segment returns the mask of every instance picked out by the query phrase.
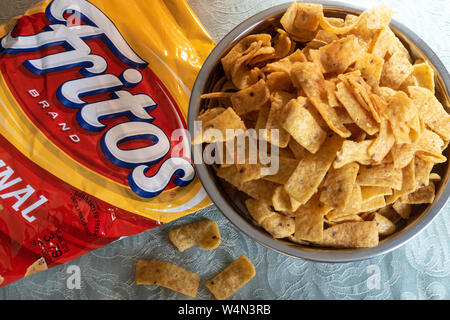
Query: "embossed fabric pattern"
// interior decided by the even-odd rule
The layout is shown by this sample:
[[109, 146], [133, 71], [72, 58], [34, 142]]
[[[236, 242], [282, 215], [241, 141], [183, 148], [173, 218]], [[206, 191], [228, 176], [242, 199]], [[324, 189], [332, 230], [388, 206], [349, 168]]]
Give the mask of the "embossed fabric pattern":
[[[177, 264], [202, 276], [196, 299], [215, 299], [206, 288], [205, 283], [241, 254], [245, 254], [255, 265], [256, 275], [250, 282], [230, 298], [234, 300], [247, 299], [450, 299], [450, 201], [441, 212], [428, 228], [401, 248], [379, 257], [359, 262], [340, 264], [315, 263], [294, 259], [267, 249], [240, 232], [213, 206], [169, 224], [117, 241], [68, 263], [28, 277], [0, 289], [0, 299], [187, 299], [182, 295], [157, 286], [137, 286], [134, 281], [135, 264], [138, 259], [161, 259]], [[446, 0], [353, 0], [341, 1], [368, 8], [380, 4], [386, 4], [395, 11], [394, 19], [406, 25], [425, 41], [438, 55], [448, 70], [450, 66], [450, 23], [448, 15], [450, 11], [450, 2]], [[288, 0], [187, 0], [214, 40], [218, 41], [240, 22], [260, 11]], [[180, 253], [169, 241], [168, 233], [172, 228], [204, 218], [217, 221], [223, 241], [217, 249], [208, 251], [195, 247]], [[31, 0], [1, 0], [0, 5], [0, 24], [8, 21], [13, 17], [21, 14], [36, 1]]]

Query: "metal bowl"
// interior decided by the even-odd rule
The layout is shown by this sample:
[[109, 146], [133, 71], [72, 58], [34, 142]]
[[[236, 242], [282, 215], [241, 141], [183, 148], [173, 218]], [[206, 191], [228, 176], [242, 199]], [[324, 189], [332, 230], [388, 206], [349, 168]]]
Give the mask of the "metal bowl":
[[[450, 187], [447, 182], [450, 174], [448, 163], [439, 164], [434, 167], [434, 171], [440, 174], [442, 179], [436, 186], [436, 194], [435, 201], [430, 205], [424, 205], [416, 206], [409, 220], [397, 226], [399, 230], [392, 235], [380, 241], [377, 247], [365, 249], [340, 249], [322, 248], [299, 245], [287, 241], [274, 239], [263, 229], [255, 224], [249, 216], [241, 197], [230, 192], [215, 175], [213, 169], [207, 165], [202, 163], [195, 165], [199, 177], [210, 198], [222, 213], [241, 231], [248, 236], [266, 247], [283, 254], [296, 258], [312, 261], [334, 263], [356, 261], [372, 258], [389, 252], [403, 245], [416, 236], [428, 226], [438, 214], [448, 199], [450, 191]], [[209, 91], [216, 80], [223, 75], [220, 60], [242, 38], [250, 34], [271, 31], [291, 4], [287, 3], [265, 10], [244, 21], [229, 33], [220, 41], [204, 63], [193, 88], [190, 100], [188, 115], [188, 129], [193, 135], [194, 123], [202, 107], [200, 95]], [[421, 59], [429, 62], [435, 70], [436, 95], [445, 107], [449, 107], [450, 76], [443, 64], [429, 46], [413, 32], [396, 21], [391, 21], [391, 28], [407, 48], [414, 59]], [[365, 9], [337, 2], [309, 0], [310, 2], [323, 4], [325, 16], [343, 18], [347, 14], [359, 14]], [[448, 147], [443, 154], [449, 159], [450, 152]]]

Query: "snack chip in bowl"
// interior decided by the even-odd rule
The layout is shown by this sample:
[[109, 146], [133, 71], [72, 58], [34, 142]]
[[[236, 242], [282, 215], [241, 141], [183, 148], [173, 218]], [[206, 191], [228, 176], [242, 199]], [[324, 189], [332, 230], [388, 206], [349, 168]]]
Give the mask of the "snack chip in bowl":
[[[385, 6], [377, 6], [358, 15], [350, 14], [340, 17], [328, 17], [322, 5], [293, 2], [279, 19], [269, 19], [271, 25], [261, 33], [244, 36], [220, 59], [224, 77], [209, 77], [216, 80], [202, 96], [199, 125], [222, 123], [214, 144], [203, 144], [209, 153], [214, 148], [217, 161], [211, 165], [218, 178], [244, 194], [246, 208], [251, 220], [274, 238], [309, 247], [343, 248], [348, 249], [376, 247], [384, 239], [398, 232], [417, 205], [432, 204], [435, 198], [435, 183], [441, 179], [433, 168], [448, 161], [444, 153], [449, 141], [450, 116], [436, 94], [434, 70], [429, 63], [414, 57], [390, 27], [393, 11]], [[226, 162], [227, 156], [241, 150], [243, 162]], [[264, 170], [274, 166], [277, 172], [263, 174]], [[233, 127], [227, 128], [226, 122], [242, 124]], [[206, 123], [201, 119], [211, 114]], [[229, 157], [236, 160], [240, 154]]]

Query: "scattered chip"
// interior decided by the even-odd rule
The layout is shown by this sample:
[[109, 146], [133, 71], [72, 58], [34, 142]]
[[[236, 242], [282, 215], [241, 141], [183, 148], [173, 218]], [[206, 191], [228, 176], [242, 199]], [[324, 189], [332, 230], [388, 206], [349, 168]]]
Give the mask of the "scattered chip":
[[203, 220], [200, 221], [181, 226], [170, 231], [169, 234], [169, 239], [180, 252], [182, 252], [196, 245], [200, 245], [201, 249], [211, 250], [216, 248], [220, 245], [221, 238], [218, 226], [216, 222], [211, 220]]
[[153, 260], [137, 260], [135, 279], [137, 285], [158, 285], [194, 298], [197, 294], [200, 281], [200, 276], [193, 272], [187, 270], [174, 264], [165, 261]]
[[48, 269], [48, 267], [46, 261], [44, 257], [41, 257], [28, 267], [25, 273], [24, 277], [34, 274], [35, 274]]
[[242, 255], [229, 265], [222, 271], [213, 278], [211, 280], [207, 281], [206, 286], [216, 299], [220, 300], [224, 300], [230, 297], [245, 285], [249, 281], [255, 276], [256, 272], [254, 267], [251, 261], [250, 261], [246, 256]]

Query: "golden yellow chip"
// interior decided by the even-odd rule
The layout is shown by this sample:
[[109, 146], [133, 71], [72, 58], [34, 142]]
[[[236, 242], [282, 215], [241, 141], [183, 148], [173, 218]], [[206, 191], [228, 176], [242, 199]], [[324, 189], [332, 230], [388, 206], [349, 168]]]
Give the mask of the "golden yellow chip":
[[259, 201], [255, 199], [246, 199], [248, 200], [244, 201], [250, 216], [259, 224], [261, 224], [263, 220], [275, 214], [271, 208], [270, 209], [270, 204]]
[[379, 30], [372, 40], [371, 44], [368, 50], [368, 52], [384, 60], [385, 57], [388, 52], [392, 51], [395, 45], [395, 40], [396, 36], [388, 26]]
[[432, 181], [441, 181], [442, 179], [440, 175], [436, 173], [431, 173], [429, 177], [429, 180]]
[[361, 75], [360, 70], [355, 71], [346, 73], [338, 76], [338, 79], [342, 81], [351, 92], [361, 106], [365, 108], [376, 122], [379, 123], [381, 122], [378, 100], [372, 99], [377, 96], [372, 93], [372, 88], [366, 82]]
[[266, 82], [267, 86], [271, 92], [285, 91], [290, 92], [294, 90], [294, 89], [289, 73], [281, 71], [276, 71], [278, 72], [272, 72], [267, 75], [267, 79]]
[[34, 274], [35, 274], [48, 269], [48, 266], [44, 257], [41, 257], [28, 267], [25, 273], [24, 277]]
[[297, 210], [300, 205], [296, 200], [289, 196], [289, 194], [284, 190], [283, 186], [278, 186], [275, 190], [274, 194], [272, 198], [272, 203], [273, 207], [276, 211], [281, 212], [285, 215], [290, 216], [294, 216], [294, 212]]
[[267, 173], [268, 172], [262, 169], [267, 167], [268, 166], [257, 163], [259, 164], [250, 164], [244, 163], [246, 164], [236, 164], [236, 167], [239, 172], [241, 182], [243, 183], [264, 178]]
[[337, 21], [336, 19], [331, 19], [326, 17], [322, 14], [320, 22], [320, 27], [324, 30], [331, 33], [339, 35], [345, 34], [354, 29], [359, 21], [360, 18], [356, 16], [351, 15], [347, 15], [343, 25], [341, 21]]
[[303, 89], [309, 99], [331, 129], [342, 137], [349, 137], [351, 133], [343, 124], [337, 115], [333, 107], [329, 106], [327, 101], [323, 100], [326, 95], [325, 84], [325, 80], [316, 63], [306, 62], [304, 63], [295, 63], [291, 70], [291, 77], [295, 87]]
[[0, 274], [0, 286], [4, 281], [4, 276], [3, 278]]
[[419, 188], [418, 190], [405, 196], [401, 197], [400, 201], [404, 203], [411, 204], [420, 204], [431, 203], [434, 201], [435, 195], [435, 186], [433, 182], [430, 182], [427, 186]]
[[198, 245], [203, 249], [212, 250], [218, 247], [220, 243], [221, 238], [218, 226], [216, 222], [211, 220], [204, 220], [195, 222], [185, 225], [179, 227], [174, 229], [169, 232], [169, 239], [177, 249], [181, 252], [185, 251], [193, 246]]
[[443, 146], [444, 146], [444, 142], [439, 135], [431, 131], [426, 129], [420, 136], [416, 143], [416, 156], [428, 161], [435, 163], [439, 163], [446, 162], [447, 158], [441, 154]]
[[384, 63], [384, 60], [380, 57], [374, 54], [364, 52], [364, 53], [360, 55], [355, 64], [355, 69], [360, 70], [362, 76], [366, 81], [373, 89], [377, 88], [379, 84]]
[[216, 107], [218, 108], [213, 108], [207, 109], [200, 113], [198, 117], [198, 121], [202, 121], [204, 123], [212, 119], [213, 119], [225, 111], [227, 109], [220, 107]]
[[390, 187], [394, 189], [400, 190], [402, 186], [402, 170], [394, 168], [394, 164], [382, 164], [378, 165], [369, 167], [361, 166], [356, 182], [361, 186], [369, 186]]
[[336, 96], [339, 100], [347, 111], [349, 115], [356, 124], [362, 129], [370, 135], [373, 135], [378, 132], [378, 126], [377, 122], [373, 119], [372, 115], [357, 101], [345, 85], [345, 84], [341, 82], [337, 84]]
[[378, 31], [388, 26], [389, 26], [393, 13], [392, 9], [384, 5], [378, 5], [371, 9], [365, 11], [361, 14], [358, 22], [355, 28], [351, 33], [355, 34], [369, 46], [369, 42], [371, 42], [371, 39], [376, 35]]
[[280, 22], [286, 31], [298, 41], [308, 41], [314, 38], [315, 32], [318, 29], [323, 8], [322, 5], [314, 4], [302, 3], [298, 3], [294, 2], [288, 9], [281, 19]]
[[270, 93], [265, 81], [262, 79], [255, 84], [245, 89], [241, 90], [236, 93], [231, 97], [231, 101], [233, 105], [233, 108], [238, 116], [241, 116], [252, 111], [259, 110], [269, 99]]
[[[291, 100], [295, 98], [295, 95], [282, 91], [277, 91], [272, 94], [270, 99], [271, 105], [267, 119], [265, 127], [266, 131], [265, 130], [266, 135], [265, 136], [266, 140], [273, 144], [277, 144], [281, 148], [285, 148], [288, 144], [291, 136], [282, 126], [283, 112], [285, 105]], [[277, 130], [278, 134], [278, 143], [276, 143], [272, 137], [272, 130]]]
[[283, 109], [281, 123], [282, 126], [299, 144], [312, 153], [316, 153], [319, 149], [326, 137], [326, 133], [315, 120], [308, 110], [308, 106], [306, 103], [306, 98], [300, 97], [301, 98], [291, 100]]
[[359, 165], [355, 163], [350, 163], [338, 169], [331, 169], [328, 173], [323, 184], [320, 196], [320, 201], [329, 206], [339, 210], [346, 208], [351, 197], [353, 189], [359, 169]]
[[430, 176], [434, 163], [423, 159], [419, 157], [415, 157], [414, 161], [415, 167], [414, 172], [415, 170], [415, 185], [416, 189], [418, 188], [427, 186], [429, 184]]
[[261, 226], [269, 233], [270, 233], [273, 238], [285, 238], [295, 233], [295, 222], [293, 218], [279, 213], [274, 213], [276, 214], [270, 216], [266, 218], [261, 222]]
[[[327, 31], [323, 30], [319, 30], [316, 35], [315, 40], [323, 41], [326, 44], [328, 44], [334, 41], [339, 39], [339, 37], [334, 33]], [[334, 24], [339, 21], [340, 23], [341, 21], [343, 25], [345, 23], [342, 19], [336, 20], [336, 18], [325, 18], [327, 21], [332, 23], [333, 24]]]
[[263, 69], [264, 72], [279, 72], [290, 73], [290, 70], [294, 63], [299, 62], [305, 62], [308, 60], [307, 59], [301, 50], [297, 49], [295, 52], [288, 56], [280, 60], [270, 63], [267, 64]]
[[251, 261], [246, 257], [246, 256], [242, 255], [229, 265], [222, 271], [209, 281], [205, 285], [208, 289], [214, 296], [218, 300], [224, 300], [230, 297], [245, 285], [249, 281], [255, 276], [256, 272], [254, 267]]
[[[213, 118], [202, 122], [202, 131], [198, 133], [196, 131], [193, 142], [194, 144], [205, 143], [210, 143], [218, 141], [224, 141], [228, 139], [233, 139], [240, 131], [243, 135], [245, 133], [246, 127], [244, 123], [240, 117], [236, 114], [232, 108], [228, 108]], [[229, 129], [233, 134], [227, 134], [227, 129]]]
[[268, 34], [257, 34], [253, 35], [250, 35], [244, 38], [237, 43], [224, 58], [221, 59], [222, 65], [226, 75], [228, 79], [231, 79], [231, 70], [235, 65], [238, 58], [242, 57], [243, 54], [249, 49], [251, 45], [260, 41], [261, 41], [264, 46], [271, 46], [271, 39], [272, 37]]
[[340, 248], [365, 248], [376, 247], [379, 241], [378, 230], [375, 221], [363, 221], [361, 222], [346, 222], [332, 226], [324, 230], [323, 240], [315, 243], [321, 246]]
[[361, 47], [357, 38], [352, 35], [347, 36], [322, 47], [318, 49], [319, 60], [323, 73], [335, 73], [339, 74], [345, 72], [349, 66], [355, 62], [363, 52], [363, 48]]
[[399, 216], [404, 219], [408, 219], [409, 218], [412, 211], [412, 206], [411, 204], [403, 203], [400, 201], [396, 201], [392, 206], [392, 207]]
[[413, 101], [409, 98], [407, 94], [401, 91], [397, 91], [395, 95], [390, 98], [388, 106], [384, 111], [384, 115], [389, 121], [391, 125], [392, 131], [395, 138], [397, 144], [411, 143], [410, 128], [408, 125], [411, 119], [413, 119], [418, 113], [417, 106], [413, 104]]
[[414, 65], [413, 67], [414, 69], [413, 73], [416, 80], [417, 80], [418, 86], [426, 88], [429, 90], [434, 94], [435, 90], [434, 76], [434, 72], [430, 65], [428, 63], [422, 62], [424, 63], [419, 63]]
[[197, 294], [200, 281], [200, 276], [197, 274], [169, 262], [156, 260], [137, 260], [135, 279], [137, 285], [158, 285], [194, 298]]
[[371, 163], [371, 158], [368, 151], [369, 147], [373, 144], [374, 140], [365, 140], [360, 142], [356, 142], [351, 140], [345, 140], [340, 151], [336, 154], [336, 159], [333, 164], [333, 167], [336, 169], [341, 168], [346, 165], [353, 162], [357, 162], [364, 165], [367, 165]]
[[400, 190], [394, 190], [393, 194], [385, 200], [389, 204], [395, 203], [394, 202], [398, 199], [403, 196], [408, 194], [416, 190], [415, 165], [415, 163], [413, 159], [406, 167], [402, 169], [402, 186]]
[[264, 181], [265, 180], [271, 181], [278, 184], [283, 185], [287, 182], [289, 178], [292, 174], [298, 165], [299, 161], [297, 159], [282, 157], [281, 155], [279, 158], [279, 167], [278, 172], [274, 175], [268, 175], [263, 177]]
[[371, 212], [386, 206], [386, 204], [385, 197], [382, 195], [378, 196], [377, 196], [369, 200], [361, 202], [360, 211], [363, 212]]
[[309, 241], [320, 241], [323, 239], [324, 217], [332, 208], [322, 203], [319, 199], [319, 193], [317, 193], [304, 205], [300, 206], [295, 213], [295, 232], [294, 237], [297, 239]]
[[392, 131], [390, 124], [387, 120], [383, 120], [380, 125], [380, 129], [377, 137], [368, 149], [368, 153], [371, 159], [376, 163], [381, 162], [388, 154], [391, 150], [395, 143], [395, 138]]
[[432, 130], [441, 136], [445, 140], [450, 140], [450, 115], [446, 112], [444, 108], [437, 98], [435, 97], [431, 91], [425, 88], [417, 87], [408, 87], [409, 95], [413, 99], [413, 103], [419, 107], [419, 112], [422, 117], [425, 124]]
[[371, 221], [375, 221], [378, 231], [378, 233], [380, 237], [384, 237], [388, 236], [392, 234], [396, 231], [396, 225], [389, 219], [382, 215], [378, 213], [374, 212], [369, 215], [369, 220]]
[[416, 150], [416, 145], [414, 144], [397, 144], [392, 147], [391, 152], [393, 158], [394, 166], [395, 168], [400, 169], [401, 169], [407, 166], [414, 158]]
[[254, 56], [259, 52], [263, 45], [262, 41], [257, 41], [259, 42], [252, 43], [249, 48], [242, 56], [237, 59], [235, 63], [232, 67], [231, 72], [230, 79], [235, 87], [239, 89], [244, 89], [258, 82], [261, 76], [260, 70], [257, 68], [250, 68], [249, 63]]
[[308, 151], [297, 142], [296, 143], [295, 139], [291, 139], [289, 142], [288, 147], [289, 149], [293, 154], [295, 158], [295, 159], [300, 160], [304, 158], [308, 153]]
[[[318, 189], [319, 185], [325, 176], [336, 156], [337, 151], [341, 148], [342, 143], [342, 139], [338, 136], [334, 134], [330, 134], [325, 141], [322, 148], [316, 154], [308, 154], [305, 158], [301, 160], [293, 173], [284, 186], [286, 190], [291, 196], [302, 204], [306, 203]], [[314, 170], [310, 169], [314, 166]]]
[[354, 214], [349, 215], [339, 216], [330, 219], [329, 221], [327, 217], [325, 220], [325, 223], [332, 226], [340, 223], [351, 222], [356, 222], [363, 221], [362, 217], [358, 215]]
[[414, 70], [412, 65], [407, 56], [402, 52], [398, 51], [391, 56], [390, 59], [385, 62], [383, 68], [380, 81], [380, 85], [389, 87], [395, 90], [397, 90], [402, 84], [409, 76]]
[[363, 186], [365, 187], [361, 187], [362, 201], [365, 202], [369, 201], [375, 198], [382, 196], [392, 195], [393, 191], [390, 187], [383, 187], [367, 186]]
[[245, 193], [255, 199], [268, 202], [271, 202], [272, 197], [274, 192], [278, 185], [270, 181], [259, 179], [261, 180], [254, 180], [243, 183], [240, 185], [239, 190]]

